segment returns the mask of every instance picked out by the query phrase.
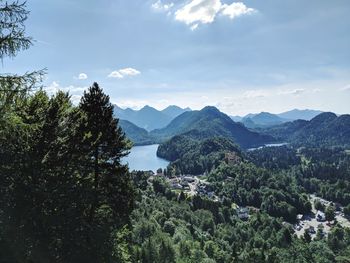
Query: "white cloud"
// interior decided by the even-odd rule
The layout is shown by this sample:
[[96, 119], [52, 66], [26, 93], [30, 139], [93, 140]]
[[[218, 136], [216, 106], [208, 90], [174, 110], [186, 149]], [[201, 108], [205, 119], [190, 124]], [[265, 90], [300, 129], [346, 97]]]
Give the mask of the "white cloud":
[[221, 10], [222, 5], [220, 0], [193, 0], [182, 8], [176, 11], [175, 15], [175, 19], [182, 22], [186, 23], [187, 25], [191, 25], [197, 23], [202, 23], [204, 24], [213, 22], [217, 13]]
[[135, 69], [131, 68], [126, 68], [111, 72], [108, 76], [110, 78], [117, 78], [121, 79], [127, 76], [135, 76], [141, 74], [141, 72]]
[[79, 80], [86, 80], [88, 77], [86, 73], [80, 73], [78, 77]]
[[60, 85], [57, 81], [53, 81], [51, 84], [44, 88], [44, 89], [49, 95], [53, 95], [57, 93], [58, 91], [69, 92], [70, 96], [71, 94], [71, 99], [73, 103], [75, 103], [79, 102], [84, 90], [88, 89], [88, 87], [73, 86], [73, 85], [68, 86], [64, 87]]
[[45, 87], [46, 92], [50, 94], [53, 94], [58, 93], [56, 92], [60, 90], [60, 85], [55, 81], [53, 81], [49, 86]]
[[162, 3], [162, 2], [163, 1], [159, 0], [158, 1], [152, 4], [152, 8], [157, 11], [169, 11], [174, 5], [174, 3], [170, 2], [172, 3], [166, 4]]
[[242, 95], [243, 100], [244, 99], [259, 98], [267, 97], [269, 95], [267, 91], [265, 90], [247, 90], [249, 91], [245, 91]]
[[227, 16], [231, 19], [244, 15], [252, 14], [252, 13], [256, 12], [256, 10], [252, 8], [248, 8], [246, 5], [241, 2], [235, 2], [230, 5], [224, 4], [222, 6], [222, 14]]
[[123, 78], [123, 76], [119, 71], [115, 71], [111, 72], [108, 76], [110, 78], [121, 78], [119, 79]]
[[343, 91], [350, 91], [350, 84], [348, 85], [347, 85], [341, 88], [340, 90]]
[[280, 91], [279, 95], [280, 94], [283, 95], [299, 95], [305, 92], [305, 89], [302, 89], [298, 88], [296, 89], [290, 90], [286, 90]]
[[125, 76], [133, 76], [141, 74], [139, 73], [141, 72], [137, 70], [132, 68], [127, 68], [119, 70], [120, 73]]
[[229, 5], [228, 4], [224, 4], [219, 0], [192, 0], [191, 2], [179, 9], [175, 13], [175, 19], [188, 25], [189, 25], [191, 30], [195, 30], [200, 24], [208, 24], [214, 22], [215, 18], [220, 14], [229, 17], [230, 19], [234, 19], [240, 16], [254, 13], [256, 10], [252, 8], [248, 8], [244, 3], [240, 2], [235, 2]]
[[193, 25], [189, 28], [193, 31], [196, 30], [198, 28], [199, 24], [198, 23]]

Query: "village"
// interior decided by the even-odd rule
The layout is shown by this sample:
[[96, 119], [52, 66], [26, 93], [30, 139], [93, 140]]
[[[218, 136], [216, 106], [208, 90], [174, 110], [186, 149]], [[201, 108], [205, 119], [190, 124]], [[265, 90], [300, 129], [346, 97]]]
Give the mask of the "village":
[[[346, 218], [343, 212], [343, 208], [340, 204], [331, 202], [313, 195], [310, 195], [310, 201], [312, 206], [312, 210], [310, 214], [297, 214], [297, 222], [291, 226], [294, 230], [296, 235], [300, 237], [304, 236], [305, 232], [308, 232], [312, 239], [316, 237], [317, 230], [323, 236], [327, 236], [333, 226], [337, 223], [344, 227], [350, 227], [350, 222], [348, 218]], [[216, 202], [220, 201], [219, 197], [215, 195], [214, 189], [208, 181], [206, 175], [180, 175], [169, 178], [163, 174], [163, 170], [159, 169], [156, 174], [152, 173], [152, 177], [164, 177], [171, 189], [178, 192], [183, 191], [188, 196], [200, 195]], [[259, 211], [259, 208], [249, 207], [241, 207], [235, 204], [231, 204], [237, 213], [237, 216], [242, 220], [248, 220], [251, 213]], [[327, 220], [325, 212], [318, 209], [314, 206], [317, 202], [321, 203], [324, 208], [330, 206], [334, 207], [334, 220]]]
[[[310, 201], [312, 205], [312, 213], [307, 215], [298, 214], [297, 219], [297, 223], [293, 227], [298, 237], [302, 237], [307, 231], [313, 240], [316, 236], [317, 231], [320, 231], [321, 236], [327, 236], [333, 226], [338, 223], [343, 227], [350, 227], [350, 221], [345, 216], [343, 212], [343, 208], [340, 204], [331, 202], [321, 198], [314, 195], [310, 195]], [[330, 206], [334, 207], [334, 220], [327, 220], [326, 213], [322, 211], [317, 209], [315, 205], [318, 201], [325, 209]]]

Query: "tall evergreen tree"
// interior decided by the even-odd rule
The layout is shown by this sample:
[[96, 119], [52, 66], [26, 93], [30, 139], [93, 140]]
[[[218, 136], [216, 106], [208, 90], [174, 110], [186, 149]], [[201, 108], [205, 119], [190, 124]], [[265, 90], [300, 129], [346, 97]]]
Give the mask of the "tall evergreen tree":
[[110, 99], [95, 82], [82, 97], [78, 110], [73, 113], [69, 121], [73, 134], [67, 141], [68, 149], [66, 155], [68, 169], [76, 173], [76, 177], [79, 196], [76, 205], [81, 212], [80, 216], [80, 234], [79, 241], [82, 245], [78, 250], [86, 251], [79, 256], [86, 256], [85, 262], [100, 262], [103, 257], [110, 255], [112, 243], [111, 230], [120, 228], [129, 222], [129, 215], [133, 208], [134, 192], [127, 166], [121, 164], [121, 158], [128, 155], [129, 143], [118, 124], [118, 120], [113, 117], [113, 107], [109, 100]]
[[[27, 20], [29, 12], [26, 8], [26, 3], [17, 1], [8, 2], [3, 0], [0, 0], [0, 60], [2, 60], [6, 57], [14, 58], [19, 51], [27, 49], [32, 45], [32, 38], [25, 34], [25, 21]], [[44, 73], [43, 69], [38, 71], [28, 72], [22, 75], [14, 74], [6, 74], [0, 73], [0, 114], [4, 116], [4, 110], [11, 106], [15, 106], [14, 102], [27, 95], [27, 92], [37, 86], [38, 80], [40, 80]]]

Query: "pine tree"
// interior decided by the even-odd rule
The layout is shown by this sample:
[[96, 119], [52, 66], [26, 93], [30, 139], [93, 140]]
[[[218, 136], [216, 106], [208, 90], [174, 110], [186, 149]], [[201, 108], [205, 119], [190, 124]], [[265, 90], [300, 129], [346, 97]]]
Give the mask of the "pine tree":
[[[26, 8], [26, 2], [21, 3], [18, 1], [14, 1], [10, 3], [0, 0], [0, 60], [2, 60], [6, 57], [14, 58], [19, 51], [27, 49], [32, 45], [32, 38], [25, 35], [25, 21], [27, 20], [29, 12]], [[37, 84], [44, 74], [45, 70], [38, 70], [40, 71], [28, 72], [23, 75], [11, 74], [4, 74], [0, 73], [0, 118], [4, 113], [7, 108], [15, 106], [13, 103], [26, 96], [28, 91], [36, 87]]]
[[82, 97], [78, 110], [73, 113], [69, 122], [74, 134], [67, 140], [68, 148], [65, 158], [67, 158], [68, 169], [76, 173], [79, 196], [76, 201], [79, 208], [81, 221], [79, 242], [88, 250], [83, 253], [86, 257], [86, 262], [95, 262], [100, 261], [102, 257], [111, 253], [111, 246], [112, 242], [110, 238], [111, 229], [118, 229], [129, 223], [129, 215], [133, 208], [134, 192], [127, 166], [121, 164], [121, 158], [127, 155], [130, 145], [118, 124], [118, 120], [113, 117], [113, 106], [98, 84], [94, 83]]

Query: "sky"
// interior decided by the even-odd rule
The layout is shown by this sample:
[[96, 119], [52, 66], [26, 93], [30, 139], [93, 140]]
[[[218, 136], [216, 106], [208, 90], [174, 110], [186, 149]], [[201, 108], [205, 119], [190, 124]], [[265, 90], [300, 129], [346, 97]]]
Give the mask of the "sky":
[[34, 47], [22, 52], [15, 59], [5, 59], [0, 67], [0, 72], [23, 73], [32, 70], [47, 68], [47, 74], [43, 83], [47, 91], [52, 93], [59, 89], [69, 91], [74, 101], [78, 102], [81, 95], [93, 82], [98, 82], [114, 103], [122, 107], [137, 109], [147, 105], [160, 109], [170, 105], [199, 109], [207, 105], [212, 105], [231, 115], [242, 115], [264, 111], [278, 113], [296, 108], [332, 111], [341, 114], [350, 112], [350, 0], [249, 0], [238, 2], [231, 0], [43, 0], [27, 0], [27, 6], [31, 13], [26, 23], [26, 32], [35, 39]]

